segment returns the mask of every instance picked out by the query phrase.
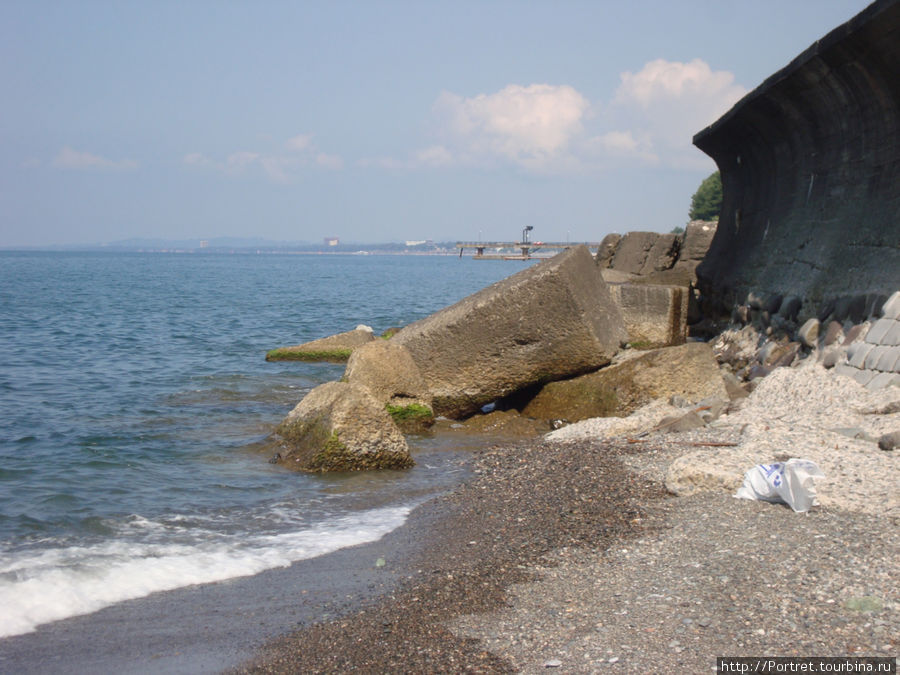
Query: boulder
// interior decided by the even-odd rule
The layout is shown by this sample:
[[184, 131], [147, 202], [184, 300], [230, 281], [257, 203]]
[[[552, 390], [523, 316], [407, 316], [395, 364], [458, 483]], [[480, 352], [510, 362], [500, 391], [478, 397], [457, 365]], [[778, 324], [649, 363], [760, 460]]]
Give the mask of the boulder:
[[712, 350], [708, 344], [695, 342], [679, 346], [647, 351], [614, 365], [580, 377], [545, 385], [535, 397], [525, 405], [522, 411], [527, 416], [543, 419], [565, 419], [572, 422], [595, 417], [626, 416], [653, 399], [679, 396], [692, 402], [711, 397], [728, 400], [728, 394]]
[[403, 329], [391, 340], [408, 349], [419, 369], [432, 397], [434, 414], [458, 419], [477, 412], [482, 406], [529, 386], [589, 372], [609, 363], [627, 337], [622, 317], [587, 247], [579, 245], [521, 271]]
[[390, 413], [401, 430], [408, 432], [417, 431], [433, 423], [432, 401], [426, 384], [418, 367], [407, 349], [393, 340], [378, 339], [355, 349], [350, 357], [344, 376], [347, 382], [368, 388], [371, 393]]
[[267, 361], [296, 360], [311, 361], [346, 362], [355, 348], [368, 343], [375, 339], [371, 327], [360, 325], [356, 329], [294, 346], [277, 348], [269, 351], [265, 357]]
[[282, 446], [278, 463], [293, 469], [313, 472], [348, 471], [367, 469], [402, 469], [413, 465], [405, 439], [384, 407], [367, 388], [346, 382], [330, 382], [320, 385], [309, 392], [278, 426], [275, 433], [280, 437]]
[[882, 435], [878, 440], [878, 445], [881, 450], [887, 451], [891, 451], [900, 446], [900, 430]]
[[805, 346], [812, 349], [816, 348], [820, 329], [820, 323], [818, 319], [814, 317], [807, 320], [798, 331], [798, 340]]

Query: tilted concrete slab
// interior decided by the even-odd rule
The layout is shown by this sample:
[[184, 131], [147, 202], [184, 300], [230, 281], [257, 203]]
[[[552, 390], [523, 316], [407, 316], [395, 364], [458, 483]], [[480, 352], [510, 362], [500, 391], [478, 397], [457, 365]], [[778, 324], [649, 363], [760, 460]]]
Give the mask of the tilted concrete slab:
[[627, 337], [622, 315], [587, 247], [582, 245], [567, 250], [550, 259], [523, 270], [405, 328], [392, 339], [407, 348], [421, 372], [432, 396], [435, 414], [458, 418], [474, 413], [484, 405], [531, 385], [560, 379], [591, 371], [609, 363]]

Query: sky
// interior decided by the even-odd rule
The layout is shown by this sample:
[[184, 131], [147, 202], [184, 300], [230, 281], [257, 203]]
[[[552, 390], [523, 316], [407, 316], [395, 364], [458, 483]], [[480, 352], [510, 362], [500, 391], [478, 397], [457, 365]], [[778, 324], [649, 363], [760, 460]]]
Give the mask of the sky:
[[691, 195], [716, 164], [691, 144], [692, 137], [810, 45], [869, 5], [859, 0], [635, 0], [397, 1], [69, 0], [0, 0], [0, 247], [111, 243], [132, 238], [195, 239], [258, 237], [275, 241], [316, 242], [333, 235], [345, 242], [516, 240], [528, 224], [536, 241], [597, 241], [608, 233], [635, 230], [667, 231], [686, 222]]

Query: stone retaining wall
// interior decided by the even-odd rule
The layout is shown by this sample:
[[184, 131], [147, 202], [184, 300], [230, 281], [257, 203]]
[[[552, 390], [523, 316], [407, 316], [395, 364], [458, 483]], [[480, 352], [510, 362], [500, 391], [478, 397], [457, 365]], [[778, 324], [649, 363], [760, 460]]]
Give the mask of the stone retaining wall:
[[877, 0], [856, 17], [829, 33], [736, 104], [727, 114], [694, 137], [694, 144], [716, 160], [723, 180], [723, 202], [718, 231], [697, 273], [707, 315], [726, 315], [750, 294], [794, 296], [802, 301], [801, 320], [817, 314], [830, 300], [893, 294], [900, 276], [900, 0]]

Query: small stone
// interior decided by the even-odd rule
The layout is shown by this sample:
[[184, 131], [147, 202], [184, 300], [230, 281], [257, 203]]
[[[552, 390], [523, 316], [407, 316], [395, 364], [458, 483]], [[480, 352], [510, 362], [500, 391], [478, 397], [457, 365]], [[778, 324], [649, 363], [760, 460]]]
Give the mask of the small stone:
[[877, 612], [884, 608], [884, 602], [880, 598], [873, 596], [858, 596], [848, 599], [845, 603], [845, 608], [855, 611]]
[[613, 664], [619, 661], [619, 657], [611, 657], [606, 661], [610, 664]]
[[545, 662], [544, 665], [545, 668], [557, 668], [562, 666], [562, 661], [558, 659], [552, 659]]
[[809, 348], [815, 348], [819, 336], [820, 324], [819, 320], [815, 318], [809, 318], [801, 327], [798, 332], [798, 340], [804, 345]]
[[833, 344], [841, 344], [844, 340], [844, 334], [843, 327], [838, 321], [831, 321], [828, 325], [825, 333], [824, 342], [825, 346], [829, 346]]
[[891, 451], [900, 446], [900, 431], [897, 431], [885, 434], [879, 438], [878, 443], [879, 448], [884, 451]]
[[795, 322], [802, 306], [802, 301], [799, 297], [793, 296], [788, 296], [783, 302], [779, 310], [779, 315], [784, 318], [790, 321]]

